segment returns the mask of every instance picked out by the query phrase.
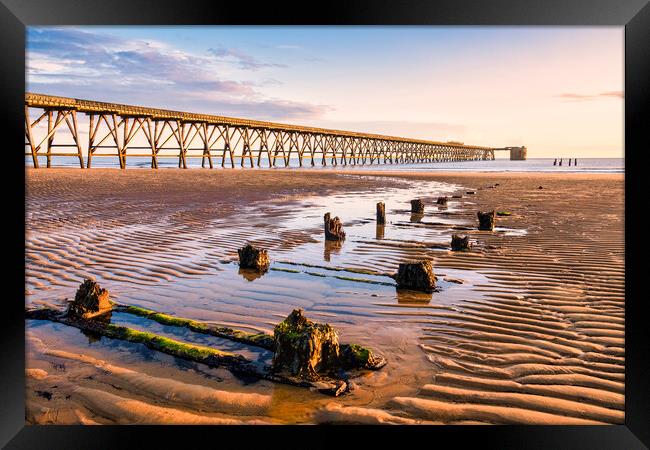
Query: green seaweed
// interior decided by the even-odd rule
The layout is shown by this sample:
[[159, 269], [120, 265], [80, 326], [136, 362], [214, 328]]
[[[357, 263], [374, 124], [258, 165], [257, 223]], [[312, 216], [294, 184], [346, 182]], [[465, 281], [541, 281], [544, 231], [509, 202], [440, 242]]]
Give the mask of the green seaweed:
[[309, 275], [321, 277], [328, 277], [328, 275], [315, 272], [305, 271], [304, 273]]
[[106, 336], [131, 342], [144, 344], [151, 348], [176, 356], [197, 361], [204, 361], [212, 357], [220, 358], [225, 356], [234, 357], [240, 357], [233, 353], [225, 352], [213, 348], [180, 342], [163, 336], [148, 332], [144, 332], [125, 327], [109, 324], [105, 326]]
[[292, 273], [301, 273], [301, 271], [293, 269], [290, 269], [273, 267], [269, 270], [278, 271]]
[[511, 216], [512, 214], [511, 212], [507, 211], [497, 211], [496, 214], [498, 216]]
[[195, 332], [201, 333], [234, 340], [240, 342], [272, 350], [273, 348], [273, 340], [272, 336], [265, 333], [252, 334], [247, 332], [226, 327], [220, 327], [189, 319], [176, 317], [143, 308], [135, 306], [120, 306], [118, 310], [127, 313], [143, 317], [157, 322], [164, 325], [185, 327]]
[[388, 276], [386, 273], [374, 271], [369, 269], [365, 269], [344, 267], [333, 267], [313, 264], [305, 263], [298, 263], [290, 261], [284, 261], [277, 261], [279, 263], [296, 266], [301, 266], [311, 268], [317, 268], [326, 270], [331, 271], [344, 272], [348, 272], [368, 275], [381, 276]]
[[390, 286], [394, 286], [394, 284], [392, 283], [378, 281], [365, 279], [348, 277], [342, 276], [332, 276], [335, 278], [347, 281], [358, 282], [366, 283], [370, 284], [383, 285]]

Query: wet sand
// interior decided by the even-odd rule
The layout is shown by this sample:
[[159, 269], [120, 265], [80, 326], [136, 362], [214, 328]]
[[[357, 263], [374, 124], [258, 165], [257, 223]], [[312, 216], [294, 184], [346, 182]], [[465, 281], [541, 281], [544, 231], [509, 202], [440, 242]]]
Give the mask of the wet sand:
[[[461, 173], [401, 173], [396, 171], [202, 170], [27, 169], [26, 304], [62, 307], [85, 276], [93, 276], [119, 302], [252, 331], [269, 331], [294, 308], [301, 307], [311, 319], [329, 322], [339, 330], [340, 341], [364, 344], [387, 356], [388, 366], [353, 380], [353, 391], [337, 399], [301, 388], [236, 377], [227, 371], [190, 363], [146, 349], [141, 345], [88, 336], [63, 325], [40, 321], [27, 321], [26, 418], [29, 423], [87, 424], [138, 423], [372, 423], [419, 424], [464, 423], [598, 424], [624, 423], [624, 175], [607, 174]], [[440, 291], [430, 294], [396, 291], [391, 277], [355, 273], [358, 268], [392, 274], [401, 261], [432, 257]], [[198, 344], [210, 345], [268, 361], [269, 355], [241, 344], [217, 340], [121, 314], [113, 314], [112, 322]], [[248, 241], [268, 248], [272, 261], [271, 271], [259, 278], [238, 271], [236, 250]], [[341, 245], [323, 242], [321, 217], [327, 212], [340, 216], [348, 236]], [[494, 209], [512, 214], [498, 218], [495, 232], [476, 231], [476, 210]], [[468, 233], [474, 246], [470, 253], [445, 250], [453, 233]], [[386, 202], [387, 225], [375, 226], [375, 202]], [[422, 198], [427, 206], [422, 217], [410, 215], [409, 199]], [[445, 209], [434, 204], [439, 195], [456, 195]]]

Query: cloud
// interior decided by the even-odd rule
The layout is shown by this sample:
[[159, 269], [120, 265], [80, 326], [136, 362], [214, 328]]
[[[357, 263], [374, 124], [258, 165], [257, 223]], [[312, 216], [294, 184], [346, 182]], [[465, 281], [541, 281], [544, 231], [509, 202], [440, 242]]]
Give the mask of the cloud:
[[318, 117], [328, 110], [327, 106], [274, 98], [265, 95], [263, 89], [274, 82], [269, 80], [258, 82], [236, 79], [229, 75], [233, 63], [250, 71], [269, 66], [248, 55], [232, 50], [224, 50], [221, 54], [226, 61], [216, 58], [213, 51], [210, 55], [192, 54], [163, 43], [123, 38], [104, 33], [83, 31], [70, 28], [37, 28], [29, 27], [27, 35], [26, 64], [28, 89], [34, 92], [111, 102], [231, 116], [240, 116], [268, 120], [294, 120]]
[[302, 49], [303, 47], [299, 45], [287, 44], [279, 44], [281, 45], [276, 45], [276, 48], [279, 49], [290, 49], [288, 50]]
[[586, 94], [570, 93], [566, 93], [560, 94], [556, 96], [569, 101], [585, 101], [596, 100], [606, 98], [624, 98], [624, 91], [610, 91], [596, 94]]
[[239, 65], [242, 69], [251, 70], [257, 70], [266, 67], [275, 67], [286, 68], [287, 66], [283, 64], [273, 63], [265, 63], [259, 61], [252, 56], [244, 53], [241, 51], [236, 49], [216, 48], [209, 48], [207, 51], [220, 61], [231, 61]]

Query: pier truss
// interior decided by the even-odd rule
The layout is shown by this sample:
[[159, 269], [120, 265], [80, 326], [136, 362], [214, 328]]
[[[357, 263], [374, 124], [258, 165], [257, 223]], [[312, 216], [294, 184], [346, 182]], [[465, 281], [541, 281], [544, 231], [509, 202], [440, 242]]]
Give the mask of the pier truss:
[[[77, 157], [81, 168], [90, 168], [96, 157], [114, 157], [121, 168], [126, 168], [128, 156], [151, 158], [151, 168], [158, 168], [160, 158], [176, 158], [179, 168], [187, 168], [189, 158], [201, 158], [201, 167], [265, 167], [288, 167], [292, 161], [300, 166], [417, 163], [451, 161], [488, 160], [494, 159], [494, 152], [507, 149], [467, 145], [453, 142], [439, 142], [259, 121], [100, 102], [30, 93], [25, 94], [25, 116], [26, 156], [31, 156], [34, 167], [39, 168], [39, 157], [45, 157], [46, 167], [51, 167], [52, 157], [65, 156]], [[78, 113], [83, 113], [83, 127]]]

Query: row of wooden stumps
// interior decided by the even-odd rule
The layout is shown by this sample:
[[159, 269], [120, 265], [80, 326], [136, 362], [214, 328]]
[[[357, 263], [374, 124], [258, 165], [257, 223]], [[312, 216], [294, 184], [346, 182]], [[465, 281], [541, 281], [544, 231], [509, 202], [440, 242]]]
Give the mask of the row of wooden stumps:
[[[397, 289], [409, 289], [427, 292], [434, 292], [436, 278], [433, 272], [433, 265], [431, 260], [422, 260], [399, 264], [398, 271], [393, 277], [397, 284]], [[332, 218], [329, 212], [324, 216], [326, 240], [343, 240], [345, 236], [339, 217]], [[478, 230], [493, 231], [496, 223], [496, 212], [494, 210], [487, 212], [477, 211], [478, 223]], [[465, 251], [471, 249], [471, 243], [468, 235], [453, 234], [451, 241], [451, 251]], [[382, 225], [386, 223], [386, 214], [385, 203], [379, 201], [376, 205], [376, 223]], [[410, 201], [412, 214], [423, 214], [425, 207], [424, 202], [420, 199], [414, 199]], [[448, 196], [440, 196], [436, 201], [437, 205], [444, 206], [448, 205]], [[474, 194], [474, 191], [470, 191], [466, 194]]]
[[[562, 166], [563, 162], [563, 158], [560, 158], [559, 160], [559, 165], [557, 157], [554, 161], [553, 165], [556, 166]], [[572, 159], [570, 158], [568, 158], [568, 165], [571, 166], [571, 163]], [[577, 166], [577, 158], [574, 158], [574, 166]]]
[[[402, 263], [398, 266], [398, 272], [391, 276], [396, 282], [397, 289], [407, 289], [431, 292], [435, 289], [436, 278], [433, 272], [432, 261], [427, 260]], [[270, 261], [267, 250], [248, 245], [238, 250], [240, 268], [247, 269], [262, 273], [269, 269]], [[346, 235], [343, 230], [342, 223], [339, 217], [331, 218], [331, 213], [327, 212], [324, 216], [324, 235], [326, 241], [344, 241]], [[483, 212], [479, 211], [477, 215], [479, 221], [478, 230], [493, 231], [496, 223], [496, 211]], [[465, 251], [471, 249], [471, 243], [468, 235], [452, 234], [451, 247], [452, 251]], [[386, 211], [384, 202], [377, 202], [376, 207], [376, 222], [381, 225], [386, 224]], [[421, 199], [415, 199], [411, 202], [411, 212], [415, 214], [423, 214], [425, 205]], [[449, 198], [444, 196], [437, 199], [436, 204], [446, 206]]]
[[[318, 324], [306, 318], [301, 309], [294, 309], [287, 318], [275, 326], [273, 335], [262, 333], [255, 334], [190, 319], [177, 317], [129, 305], [120, 305], [112, 301], [107, 290], [102, 288], [94, 280], [86, 279], [79, 287], [73, 300], [65, 311], [48, 308], [27, 309], [25, 313], [26, 319], [48, 320], [72, 326], [93, 334], [145, 345], [149, 348], [183, 359], [205, 364], [212, 367], [222, 367], [236, 373], [286, 384], [312, 388], [326, 394], [337, 396], [349, 390], [348, 379], [366, 370], [378, 370], [386, 364], [386, 359], [369, 349], [356, 344], [339, 344], [338, 332], [328, 324]], [[109, 323], [113, 312], [120, 312], [139, 316], [169, 326], [185, 327], [195, 332], [229, 339], [249, 345], [260, 347], [273, 352], [272, 365], [263, 367], [241, 355], [212, 348], [174, 340], [163, 336]], [[256, 253], [248, 249], [243, 255], [249, 262], [254, 260], [268, 267], [268, 256], [265, 251]]]

